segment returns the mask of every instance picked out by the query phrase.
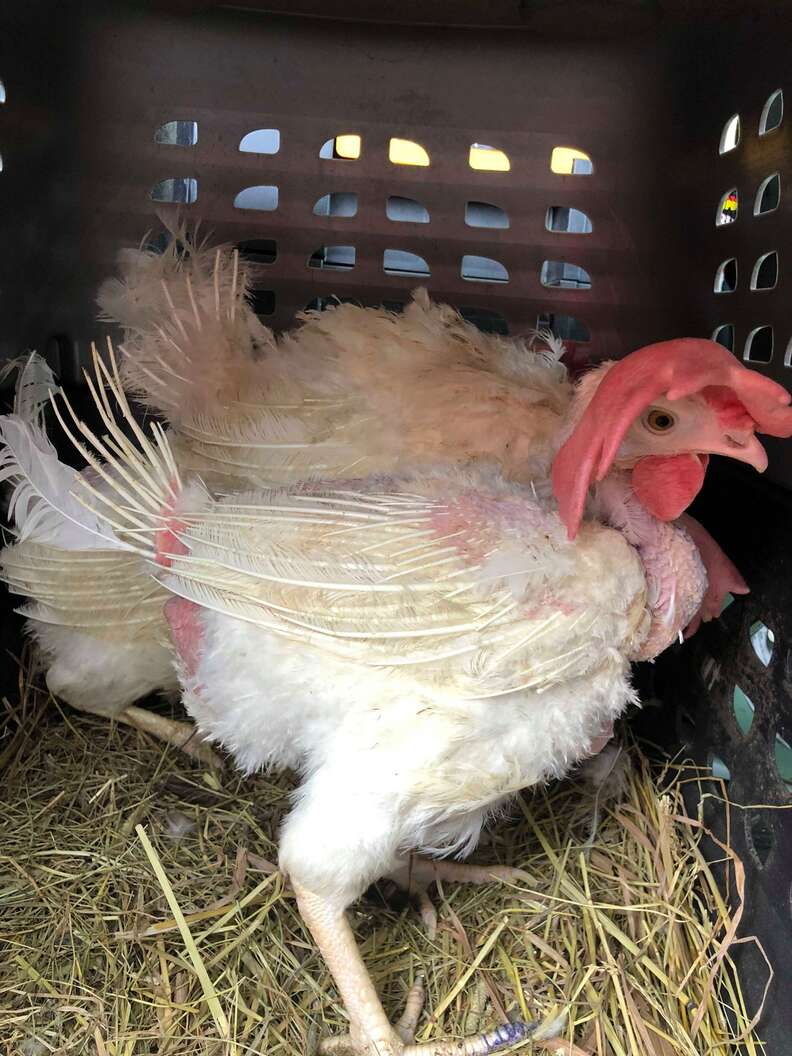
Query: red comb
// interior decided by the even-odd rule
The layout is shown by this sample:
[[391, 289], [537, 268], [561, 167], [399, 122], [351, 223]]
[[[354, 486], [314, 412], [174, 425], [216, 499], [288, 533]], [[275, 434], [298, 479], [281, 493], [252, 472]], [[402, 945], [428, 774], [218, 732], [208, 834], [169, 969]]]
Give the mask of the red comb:
[[589, 486], [606, 475], [630, 426], [652, 401], [663, 395], [677, 400], [713, 386], [730, 389], [748, 412], [758, 432], [783, 437], [792, 436], [792, 397], [782, 386], [757, 372], [742, 366], [723, 346], [709, 340], [685, 338], [645, 346], [614, 365], [605, 375], [573, 433], [561, 448], [553, 464], [553, 487], [570, 540], [577, 535]]

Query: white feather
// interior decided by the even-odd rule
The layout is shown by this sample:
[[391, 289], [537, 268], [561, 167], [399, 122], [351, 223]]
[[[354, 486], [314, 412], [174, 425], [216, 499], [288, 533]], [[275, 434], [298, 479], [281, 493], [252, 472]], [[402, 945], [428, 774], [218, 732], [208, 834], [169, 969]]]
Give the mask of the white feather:
[[36, 422], [42, 429], [44, 425], [44, 411], [49, 402], [50, 394], [56, 390], [57, 383], [53, 372], [44, 359], [36, 353], [31, 353], [22, 366], [16, 388], [14, 407], [14, 414], [28, 422]]
[[9, 505], [9, 518], [13, 521], [19, 541], [32, 540], [41, 543], [49, 543], [68, 549], [106, 548], [110, 546], [126, 549], [105, 522], [78, 502], [72, 493], [78, 482], [79, 474], [72, 468], [60, 462], [53, 446], [37, 422], [25, 420], [13, 413], [0, 419], [0, 482], [10, 482], [12, 489]]

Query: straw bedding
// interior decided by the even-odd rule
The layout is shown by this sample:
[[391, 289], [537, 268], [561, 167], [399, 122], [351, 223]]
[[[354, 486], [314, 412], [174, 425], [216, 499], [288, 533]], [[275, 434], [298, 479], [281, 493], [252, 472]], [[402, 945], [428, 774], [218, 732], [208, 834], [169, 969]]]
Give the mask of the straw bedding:
[[[278, 826], [289, 801], [289, 777], [240, 778], [231, 768], [212, 772], [124, 727], [59, 707], [38, 687], [23, 663], [18, 692], [3, 701], [4, 740], [0, 741], [3, 834], [0, 843], [0, 1051], [25, 1056], [84, 1053], [101, 1056], [257, 1054], [295, 1056], [315, 1053], [319, 1039], [344, 1030], [344, 1018], [332, 982], [296, 912], [295, 902], [274, 866]], [[543, 1020], [551, 1039], [514, 1048], [579, 1056], [683, 1056], [735, 1053], [738, 1035], [750, 1056], [761, 1051], [727, 950], [740, 912], [742, 868], [728, 849], [730, 889], [724, 902], [703, 857], [701, 827], [684, 813], [679, 765], [651, 765], [639, 747], [631, 745], [621, 779], [596, 790], [578, 778], [522, 796], [508, 816], [493, 824], [479, 858], [522, 866], [531, 883], [445, 887], [433, 894], [440, 925], [430, 940], [413, 905], [397, 903], [385, 886], [357, 904], [351, 917], [365, 957], [388, 1011], [396, 1017], [417, 972], [426, 976], [427, 1002], [416, 1040], [463, 1035], [517, 1017]]]

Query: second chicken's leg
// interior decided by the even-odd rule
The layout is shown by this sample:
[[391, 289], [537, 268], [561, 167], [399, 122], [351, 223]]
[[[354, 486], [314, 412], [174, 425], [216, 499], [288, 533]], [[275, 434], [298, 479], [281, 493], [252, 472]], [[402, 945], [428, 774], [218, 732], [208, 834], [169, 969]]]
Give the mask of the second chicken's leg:
[[420, 982], [414, 986], [408, 998], [406, 1012], [395, 1029], [389, 1023], [364, 964], [345, 914], [329, 900], [315, 894], [291, 878], [301, 914], [330, 970], [350, 1019], [349, 1035], [323, 1042], [320, 1051], [326, 1054], [350, 1053], [356, 1056], [487, 1056], [534, 1034], [539, 1024], [522, 1022], [505, 1024], [485, 1033], [463, 1039], [430, 1042], [415, 1044], [409, 1040], [414, 1030], [422, 997], [422, 986]]
[[407, 862], [389, 876], [391, 880], [410, 894], [417, 896], [422, 920], [429, 938], [434, 939], [437, 929], [437, 913], [428, 893], [429, 887], [436, 881], [480, 885], [496, 881], [522, 881], [530, 884], [532, 880], [529, 874], [519, 868], [501, 865], [485, 866], [446, 860], [435, 860], [412, 856]]
[[149, 734], [166, 743], [178, 748], [186, 754], [198, 761], [218, 768], [222, 766], [222, 760], [201, 737], [196, 727], [189, 723], [175, 720], [136, 706], [129, 706], [115, 716], [114, 720]]

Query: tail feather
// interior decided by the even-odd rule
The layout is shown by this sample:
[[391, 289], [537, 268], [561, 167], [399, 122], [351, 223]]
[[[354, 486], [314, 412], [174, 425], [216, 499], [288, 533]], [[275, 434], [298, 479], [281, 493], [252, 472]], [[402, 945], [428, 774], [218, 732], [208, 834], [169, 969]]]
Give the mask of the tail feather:
[[80, 476], [75, 470], [61, 462], [43, 427], [43, 411], [55, 381], [53, 374], [42, 358], [32, 354], [21, 368], [17, 384], [14, 413], [0, 417], [0, 482], [11, 485], [8, 513], [18, 540], [52, 544], [67, 549], [85, 549], [115, 547], [121, 545], [108, 525], [82, 505], [73, 494]]
[[[93, 348], [94, 379], [86, 373], [86, 380], [107, 432], [101, 438], [80, 419], [63, 391], [53, 401], [53, 408], [66, 435], [87, 461], [98, 483], [94, 483], [87, 473], [76, 480], [75, 501], [100, 523], [109, 525], [122, 546], [152, 560], [155, 556], [156, 532], [167, 529], [165, 510], [174, 508], [182, 491], [180, 476], [163, 428], [156, 422], [150, 423], [150, 438], [137, 423], [125, 395], [118, 365], [112, 346], [108, 343], [110, 368]], [[119, 424], [108, 393], [115, 397], [122, 421], [132, 430], [134, 441], [128, 438]]]
[[14, 371], [18, 371], [13, 410], [15, 415], [27, 422], [36, 423], [42, 430], [44, 427], [44, 411], [49, 403], [50, 393], [58, 387], [54, 373], [40, 354], [33, 352], [27, 355], [19, 357], [6, 363], [0, 371], [0, 383]]
[[150, 408], [165, 414], [174, 425], [209, 407], [227, 405], [241, 399], [255, 381], [254, 359], [274, 343], [272, 332], [261, 324], [246, 302], [251, 283], [237, 251], [227, 247], [207, 248], [205, 243], [191, 243], [185, 227], [173, 228], [171, 244], [162, 254], [142, 248], [122, 251], [118, 259], [121, 278], [106, 280], [98, 294], [101, 318], [121, 324], [124, 330], [122, 374], [125, 386]]

